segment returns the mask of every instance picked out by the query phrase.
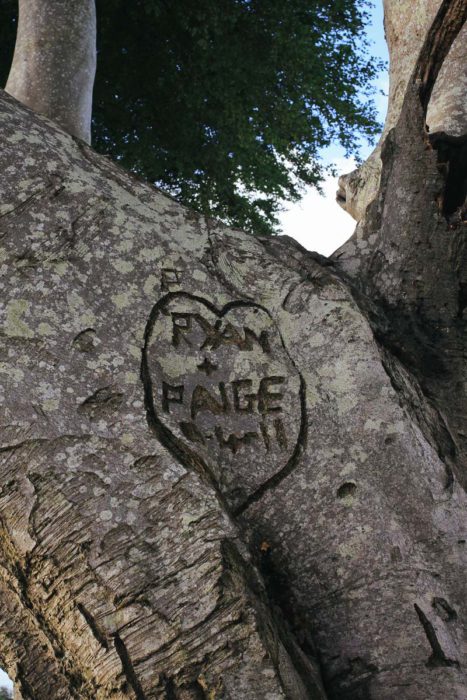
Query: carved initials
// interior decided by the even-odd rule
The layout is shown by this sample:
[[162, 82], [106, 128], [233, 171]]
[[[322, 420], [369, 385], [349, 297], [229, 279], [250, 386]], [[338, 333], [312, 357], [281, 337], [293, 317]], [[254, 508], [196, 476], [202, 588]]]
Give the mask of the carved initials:
[[240, 394], [244, 390], [251, 390], [252, 382], [250, 379], [244, 379], [242, 380], [236, 380], [232, 382], [232, 386], [234, 402], [234, 407], [237, 412], [252, 413], [254, 409], [254, 402], [257, 394], [251, 393]]
[[244, 325], [242, 334], [239, 329], [228, 321], [223, 327], [220, 319], [213, 325], [200, 314], [172, 312], [172, 344], [178, 348], [182, 339], [191, 348], [193, 344], [189, 334], [194, 330], [193, 321], [195, 321], [204, 333], [205, 337], [199, 348], [215, 350], [224, 345], [234, 345], [241, 350], [250, 351], [255, 350], [255, 342], [266, 353], [270, 353], [270, 345], [267, 331], [261, 331], [259, 335]]
[[175, 285], [179, 285], [181, 280], [182, 271], [177, 269], [171, 268], [164, 268], [161, 272], [161, 291], [170, 291], [171, 287]]
[[174, 347], [179, 347], [182, 338], [190, 348], [192, 344], [190, 339], [185, 336], [192, 329], [192, 314], [172, 312], [172, 326], [173, 330], [172, 337], [172, 343]]
[[[302, 380], [285, 348], [273, 319], [265, 308], [244, 301], [230, 302], [221, 309], [216, 309], [212, 302], [178, 290], [156, 303], [148, 323], [143, 359], [143, 376], [152, 379], [148, 384], [147, 401], [156, 424], [163, 426], [160, 436], [179, 457], [198, 460], [200, 467], [203, 463], [230, 503], [236, 508], [246, 503], [245, 499], [275, 474], [282, 475], [284, 468], [296, 458], [304, 418], [301, 400]], [[180, 281], [178, 271], [166, 270], [163, 275], [163, 284], [172, 287]]]
[[200, 385], [196, 386], [193, 392], [191, 402], [191, 416], [194, 421], [199, 411], [207, 411], [217, 415], [228, 412], [230, 408], [225, 388], [225, 384], [223, 382], [219, 382], [218, 386], [220, 395], [220, 401], [208, 391], [205, 387]]
[[170, 413], [170, 403], [179, 404], [183, 404], [184, 385], [173, 386], [166, 383], [167, 382], [162, 382], [162, 405], [164, 412]]
[[278, 412], [282, 411], [282, 407], [279, 405], [270, 405], [282, 399], [282, 393], [276, 392], [270, 392], [269, 389], [270, 385], [281, 384], [285, 381], [284, 377], [276, 376], [269, 377], [266, 377], [261, 380], [258, 395], [258, 409], [260, 413]]

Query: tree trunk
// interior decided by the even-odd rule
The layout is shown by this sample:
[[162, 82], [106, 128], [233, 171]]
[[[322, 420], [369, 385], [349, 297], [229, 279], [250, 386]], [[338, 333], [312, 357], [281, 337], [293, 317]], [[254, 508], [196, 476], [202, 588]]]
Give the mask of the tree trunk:
[[466, 141], [446, 139], [433, 148], [424, 130], [424, 115], [437, 72], [467, 13], [465, 1], [444, 2], [424, 45], [397, 124], [386, 140], [380, 191], [356, 237], [332, 261], [307, 252], [285, 237], [261, 240], [227, 228], [179, 206], [3, 94], [0, 100], [2, 138], [0, 215], [3, 328], [0, 367], [4, 380], [0, 458], [0, 656], [25, 700], [107, 698], [228, 699], [232, 698], [466, 700], [465, 457], [465, 254], [461, 171]]
[[92, 95], [96, 66], [96, 17], [94, 0], [19, 0], [19, 12], [17, 36], [13, 61], [6, 87], [6, 91], [27, 106], [55, 121], [66, 131], [90, 143], [91, 135]]
[[[416, 2], [394, 2], [394, 0], [384, 0], [385, 18], [385, 32], [388, 45], [390, 62], [389, 77], [388, 109], [383, 131], [376, 148], [367, 160], [356, 170], [339, 178], [339, 190], [337, 194], [337, 202], [357, 221], [363, 220], [368, 205], [375, 199], [379, 189], [382, 165], [381, 154], [388, 134], [396, 125], [399, 119], [405, 94], [416, 61], [429, 28], [440, 6], [440, 0], [420, 0]], [[443, 133], [453, 137], [458, 137], [467, 133], [467, 112], [465, 105], [467, 90], [467, 26], [465, 26], [456, 38], [443, 66], [429, 105], [426, 119], [430, 133], [434, 134]]]

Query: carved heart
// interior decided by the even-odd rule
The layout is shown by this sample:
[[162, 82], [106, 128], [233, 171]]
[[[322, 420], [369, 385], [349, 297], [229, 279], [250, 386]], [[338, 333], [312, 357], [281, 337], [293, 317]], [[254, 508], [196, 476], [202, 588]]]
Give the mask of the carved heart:
[[219, 311], [206, 300], [183, 293], [174, 293], [166, 296], [155, 305], [146, 328], [146, 339], [143, 357], [143, 379], [145, 383], [147, 407], [151, 422], [166, 445], [183, 459], [203, 465], [234, 509], [239, 510], [256, 497], [272, 482], [288, 472], [298, 451], [299, 438], [303, 428], [303, 395], [301, 378], [287, 353], [275, 323], [264, 308], [250, 303], [232, 302]]

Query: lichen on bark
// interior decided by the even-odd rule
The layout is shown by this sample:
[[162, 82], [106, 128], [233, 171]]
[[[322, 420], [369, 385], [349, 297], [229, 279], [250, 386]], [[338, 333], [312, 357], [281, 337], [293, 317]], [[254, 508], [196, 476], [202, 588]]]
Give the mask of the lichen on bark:
[[[0, 496], [0, 658], [26, 700], [73, 698], [210, 698], [365, 698], [422, 700], [465, 697], [465, 432], [465, 310], [460, 293], [464, 281], [463, 225], [448, 221], [437, 200], [447, 181], [426, 134], [419, 81], [406, 92], [400, 118], [383, 155], [386, 171], [364, 228], [332, 261], [306, 251], [286, 237], [263, 240], [234, 231], [181, 207], [4, 94], [0, 98], [2, 137], [0, 199], [0, 290], [2, 294]], [[419, 72], [443, 57], [447, 39], [435, 31], [418, 64]], [[452, 39], [461, 24], [462, 2], [444, 3]]]

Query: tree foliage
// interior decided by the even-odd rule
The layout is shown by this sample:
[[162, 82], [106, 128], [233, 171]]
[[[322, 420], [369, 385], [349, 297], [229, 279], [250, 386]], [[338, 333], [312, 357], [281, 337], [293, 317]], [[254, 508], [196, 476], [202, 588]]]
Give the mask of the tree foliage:
[[[97, 0], [98, 22], [98, 67], [94, 99], [94, 146], [120, 160], [124, 166], [154, 182], [186, 204], [226, 222], [259, 233], [271, 233], [277, 225], [276, 216], [281, 200], [297, 200], [303, 185], [317, 184], [322, 176], [318, 150], [336, 140], [350, 152], [355, 147], [358, 134], [372, 135], [377, 128], [372, 103], [365, 98], [379, 66], [368, 58], [362, 35], [367, 16], [368, 0], [267, 0], [133, 0]], [[2, 2], [2, 72], [5, 81], [14, 39], [15, 0]]]
[[13, 696], [12, 696], [10, 689], [5, 686], [0, 686], [0, 700], [11, 700]]

